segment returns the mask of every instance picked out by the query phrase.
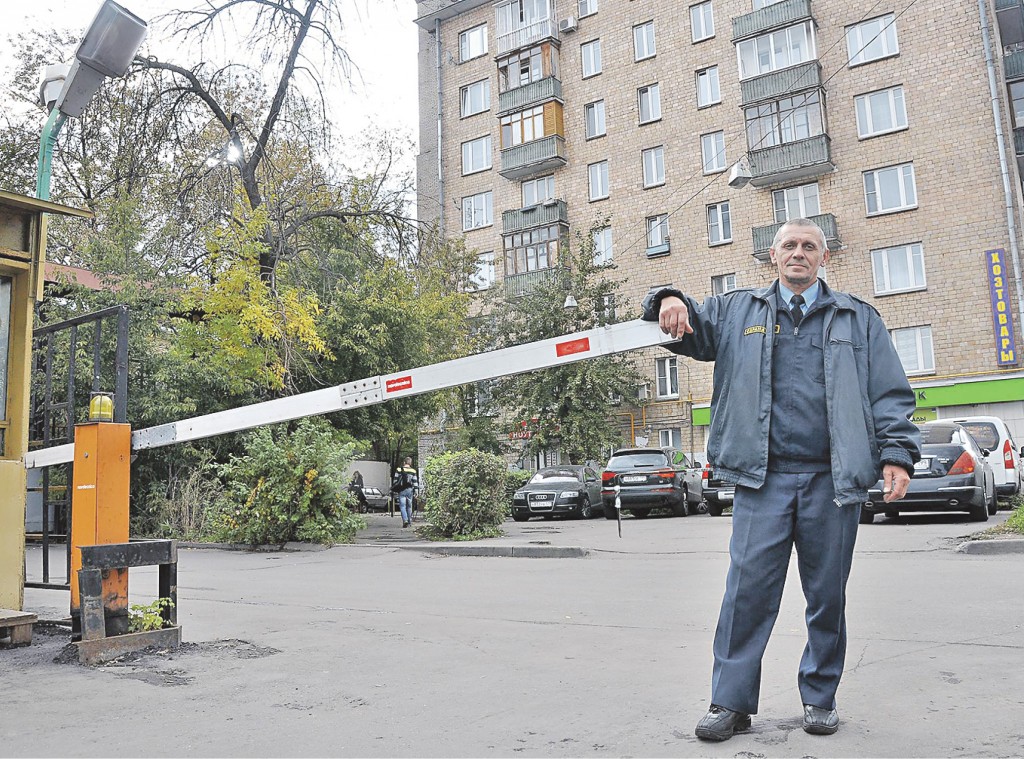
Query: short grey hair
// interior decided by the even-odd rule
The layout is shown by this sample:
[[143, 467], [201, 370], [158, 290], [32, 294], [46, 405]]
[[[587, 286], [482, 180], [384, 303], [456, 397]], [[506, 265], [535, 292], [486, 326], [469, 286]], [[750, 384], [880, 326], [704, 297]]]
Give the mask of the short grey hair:
[[782, 238], [784, 229], [788, 227], [800, 227], [817, 231], [821, 241], [821, 247], [823, 251], [827, 249], [827, 240], [824, 231], [814, 222], [806, 218], [795, 218], [787, 221], [779, 228], [774, 237], [771, 248], [776, 249]]

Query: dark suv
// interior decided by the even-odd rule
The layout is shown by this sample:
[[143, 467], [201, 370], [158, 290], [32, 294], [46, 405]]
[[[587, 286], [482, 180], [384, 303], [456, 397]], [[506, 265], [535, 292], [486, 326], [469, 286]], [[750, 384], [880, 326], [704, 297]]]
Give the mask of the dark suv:
[[629, 511], [637, 518], [647, 517], [653, 508], [670, 508], [675, 516], [687, 516], [689, 511], [682, 479], [682, 472], [674, 466], [671, 452], [657, 448], [629, 448], [615, 451], [609, 460], [602, 474], [602, 499], [606, 519], [617, 519], [615, 504], [617, 487], [622, 509]]

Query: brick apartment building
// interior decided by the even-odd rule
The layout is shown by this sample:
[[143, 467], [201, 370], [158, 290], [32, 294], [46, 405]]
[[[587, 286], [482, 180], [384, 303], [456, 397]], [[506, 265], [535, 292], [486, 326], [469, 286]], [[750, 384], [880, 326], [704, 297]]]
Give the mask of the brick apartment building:
[[[558, 246], [573, 231], [609, 222], [595, 237], [598, 255], [612, 259], [626, 279], [619, 302], [637, 305], [651, 286], [670, 284], [699, 298], [736, 287], [765, 286], [776, 277], [767, 252], [774, 233], [787, 217], [810, 216], [826, 231], [833, 254], [825, 275], [830, 285], [868, 299], [885, 318], [918, 398], [920, 419], [989, 412], [1004, 417], [1024, 443], [1024, 373], [1020, 363], [1022, 310], [1020, 234], [1023, 212], [1019, 161], [1024, 148], [1024, 12], [1019, 0], [957, 0], [942, 4], [912, 0], [875, 2], [840, 0], [707, 0], [694, 4], [652, 0], [419, 0], [420, 147], [417, 202], [422, 220], [436, 220], [479, 252], [479, 285], [521, 292], [558, 267]], [[710, 416], [711, 367], [653, 348], [639, 357], [650, 382], [639, 391], [644, 404], [624, 404], [618, 417], [624, 434], [701, 453]]]

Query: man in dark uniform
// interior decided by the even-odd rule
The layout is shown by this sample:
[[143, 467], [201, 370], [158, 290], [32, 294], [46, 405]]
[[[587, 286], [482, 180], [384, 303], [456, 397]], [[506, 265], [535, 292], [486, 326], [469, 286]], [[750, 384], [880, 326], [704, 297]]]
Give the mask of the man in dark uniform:
[[810, 734], [834, 734], [839, 724], [835, 696], [844, 665], [846, 647], [845, 594], [862, 503], [881, 472], [888, 503], [903, 497], [920, 454], [919, 430], [909, 421], [916, 401], [886, 328], [874, 308], [853, 296], [830, 289], [817, 275], [830, 256], [823, 231], [808, 219], [796, 219], [781, 226], [769, 252], [780, 278], [768, 288], [736, 290], [698, 302], [669, 287], [650, 294], [644, 302], [644, 319], [658, 320], [663, 331], [681, 339], [665, 347], [676, 353], [715, 363], [708, 455], [720, 476], [736, 482], [729, 572], [715, 639], [711, 707], [694, 730], [701, 739], [721, 741], [750, 726], [750, 715], [757, 713], [762, 657], [778, 612], [792, 548], [796, 546], [801, 582], [805, 596], [808, 639], [799, 668], [798, 685], [804, 707], [803, 728]]

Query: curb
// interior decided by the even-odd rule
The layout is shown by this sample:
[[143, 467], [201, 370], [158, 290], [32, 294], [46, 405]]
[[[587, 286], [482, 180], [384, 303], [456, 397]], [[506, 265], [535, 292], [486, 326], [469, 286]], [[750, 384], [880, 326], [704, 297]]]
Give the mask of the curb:
[[407, 546], [394, 546], [407, 550], [415, 550], [425, 553], [448, 556], [505, 557], [530, 558], [582, 558], [589, 555], [589, 550], [579, 547], [555, 546], [468, 545], [411, 545]]
[[978, 540], [965, 541], [956, 547], [955, 551], [959, 553], [978, 555], [1024, 554], [1024, 539], [1016, 538], [1008, 539]]

